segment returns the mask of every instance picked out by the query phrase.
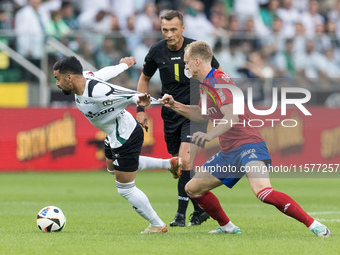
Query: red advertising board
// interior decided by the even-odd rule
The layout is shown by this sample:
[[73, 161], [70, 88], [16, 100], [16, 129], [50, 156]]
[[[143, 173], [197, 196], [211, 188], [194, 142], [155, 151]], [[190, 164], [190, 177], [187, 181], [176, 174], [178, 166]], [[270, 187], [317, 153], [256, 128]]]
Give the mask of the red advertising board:
[[[106, 138], [104, 133], [91, 125], [91, 123], [82, 115], [78, 109], [72, 108], [57, 108], [59, 109], [48, 108], [6, 109], [2, 108], [0, 112], [2, 119], [0, 127], [0, 171], [44, 171], [71, 170], [76, 171], [102, 169], [106, 169], [103, 141]], [[160, 108], [150, 108], [148, 111], [150, 118], [149, 132], [145, 133], [144, 145], [142, 153], [146, 155], [165, 158], [169, 157], [164, 141], [163, 128], [163, 123], [160, 119]], [[130, 113], [135, 114], [135, 107], [130, 107]]]
[[[0, 171], [64, 171], [68, 170], [77, 171], [86, 171], [106, 168], [103, 144], [105, 134], [92, 126], [88, 120], [75, 108], [39, 108], [11, 109], [1, 108], [0, 143]], [[307, 108], [313, 116], [305, 116], [297, 109], [287, 111], [287, 116], [282, 116], [279, 110], [270, 116], [250, 116], [252, 126], [258, 126], [267, 143], [274, 165], [309, 164], [336, 164], [340, 163], [340, 109], [330, 109], [321, 107]], [[166, 149], [163, 130], [163, 122], [160, 116], [160, 107], [155, 106], [148, 109], [149, 118], [149, 132], [145, 133], [145, 138], [142, 155], [164, 158], [170, 157]], [[217, 138], [215, 140], [206, 144], [206, 149], [200, 152], [198, 157], [196, 157], [195, 164], [199, 165], [203, 163], [219, 150]], [[135, 116], [135, 106], [127, 109]], [[296, 127], [288, 127], [296, 124]]]

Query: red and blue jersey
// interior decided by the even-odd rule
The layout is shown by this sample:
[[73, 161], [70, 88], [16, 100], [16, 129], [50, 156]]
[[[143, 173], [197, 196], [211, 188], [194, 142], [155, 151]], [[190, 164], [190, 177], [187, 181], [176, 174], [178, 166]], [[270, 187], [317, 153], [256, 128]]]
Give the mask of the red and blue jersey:
[[[206, 77], [203, 82], [200, 86], [200, 94], [204, 93], [209, 92], [207, 96], [207, 116], [211, 122], [212, 121], [218, 119], [223, 119], [224, 116], [220, 109], [223, 105], [233, 103], [233, 99], [232, 94], [229, 89], [223, 88], [215, 88], [215, 84], [224, 84], [236, 86], [230, 76], [221, 71], [220, 71], [213, 68]], [[232, 128], [226, 132], [219, 136], [219, 141], [221, 149], [223, 153], [233, 150], [244, 144], [251, 143], [257, 143], [265, 141], [257, 129], [248, 125], [249, 116], [246, 114], [243, 115], [239, 115], [239, 123], [243, 124], [233, 124]], [[201, 108], [201, 99], [199, 105]]]

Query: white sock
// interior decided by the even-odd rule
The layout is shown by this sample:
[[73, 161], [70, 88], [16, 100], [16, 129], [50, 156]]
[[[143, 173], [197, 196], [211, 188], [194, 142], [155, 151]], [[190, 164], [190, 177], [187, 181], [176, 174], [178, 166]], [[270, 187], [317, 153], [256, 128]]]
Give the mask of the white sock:
[[236, 226], [230, 221], [225, 225], [224, 226], [220, 226], [223, 231], [228, 232], [232, 232]]
[[167, 169], [171, 168], [171, 166], [170, 159], [165, 159], [155, 158], [143, 156], [139, 156], [139, 164], [138, 171], [148, 170], [157, 169]]
[[121, 196], [128, 200], [133, 207], [136, 212], [149, 222], [152, 226], [161, 227], [165, 226], [165, 223], [159, 218], [157, 214], [152, 207], [146, 195], [139, 189], [135, 186], [135, 182], [123, 183], [116, 181], [116, 184], [118, 192]]
[[312, 224], [308, 227], [310, 231], [311, 229], [311, 232], [313, 228], [314, 229], [317, 225], [321, 225], [320, 224], [317, 220], [314, 220]]

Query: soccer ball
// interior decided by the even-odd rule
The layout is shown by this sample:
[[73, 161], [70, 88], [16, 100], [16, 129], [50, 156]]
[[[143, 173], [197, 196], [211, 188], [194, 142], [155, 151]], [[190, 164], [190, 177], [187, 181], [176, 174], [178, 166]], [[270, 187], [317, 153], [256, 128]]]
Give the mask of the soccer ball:
[[43, 232], [56, 232], [61, 231], [64, 227], [66, 223], [66, 218], [63, 212], [58, 207], [54, 206], [47, 206], [40, 210], [37, 216], [37, 224], [39, 229]]

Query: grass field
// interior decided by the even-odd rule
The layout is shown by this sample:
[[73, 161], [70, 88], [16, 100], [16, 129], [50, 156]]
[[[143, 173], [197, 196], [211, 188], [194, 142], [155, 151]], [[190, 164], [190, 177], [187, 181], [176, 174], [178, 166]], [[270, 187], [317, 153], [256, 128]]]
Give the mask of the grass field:
[[[329, 238], [317, 238], [302, 224], [285, 216], [274, 207], [261, 203], [252, 193], [246, 179], [242, 179], [232, 190], [220, 187], [214, 191], [232, 221], [241, 228], [243, 235], [208, 235], [207, 232], [217, 227], [217, 223], [211, 219], [199, 226], [180, 228], [169, 228], [169, 233], [158, 235], [140, 235], [140, 231], [147, 227], [148, 223], [134, 212], [129, 203], [118, 195], [115, 186], [114, 177], [105, 172], [92, 172], [88, 173], [0, 173], [0, 254], [173, 254], [322, 254], [340, 254], [340, 179], [313, 179], [286, 179], [272, 178], [273, 187], [292, 196], [304, 209], [329, 227], [333, 236]], [[146, 193], [159, 216], [168, 224], [172, 221], [177, 205], [176, 191], [177, 183], [168, 172], [139, 172], [136, 181], [138, 187]], [[55, 205], [63, 210], [67, 218], [67, 224], [61, 233], [41, 233], [36, 224], [36, 215], [40, 209], [48, 205]], [[189, 205], [187, 218], [192, 211], [192, 205]]]

